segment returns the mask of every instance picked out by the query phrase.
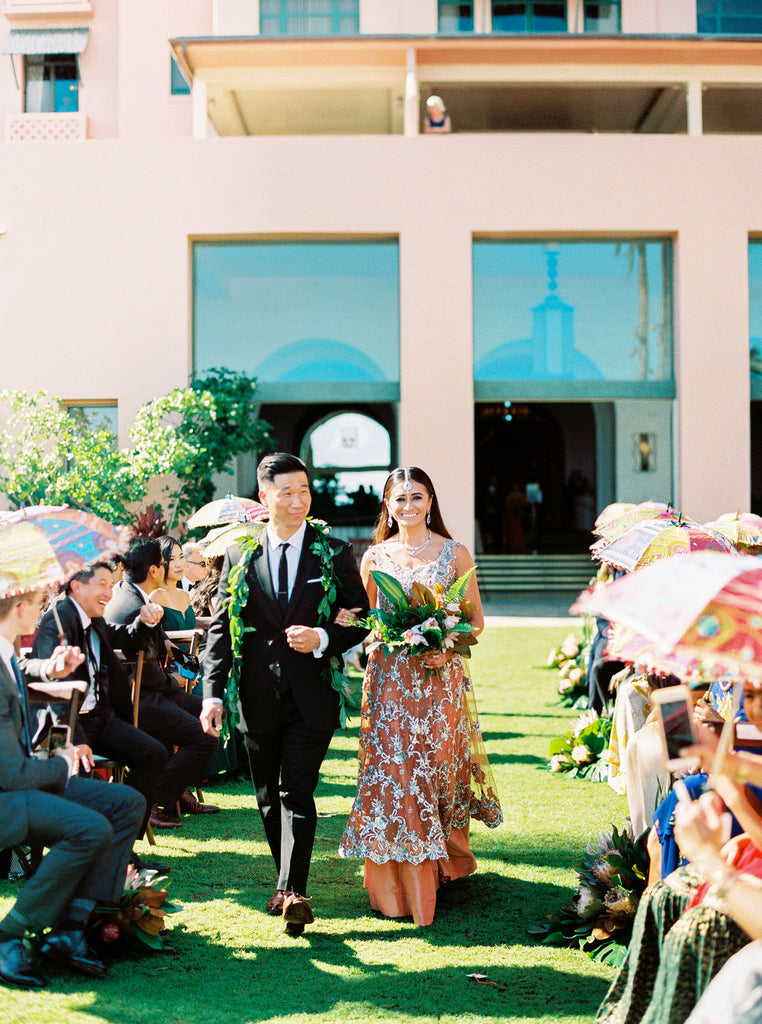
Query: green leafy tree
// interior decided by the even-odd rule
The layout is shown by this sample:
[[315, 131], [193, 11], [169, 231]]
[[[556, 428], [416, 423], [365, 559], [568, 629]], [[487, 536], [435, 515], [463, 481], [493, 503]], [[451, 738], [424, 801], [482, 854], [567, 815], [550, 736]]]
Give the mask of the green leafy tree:
[[170, 505], [169, 528], [178, 520], [213, 498], [215, 490], [214, 479], [216, 474], [233, 472], [231, 464], [235, 456], [244, 453], [269, 451], [273, 445], [269, 424], [259, 419], [255, 399], [256, 379], [227, 369], [212, 369], [205, 376], [194, 379], [190, 387], [175, 390], [148, 403], [139, 410], [130, 432], [135, 448], [134, 458], [142, 473], [168, 476], [163, 492]]
[[0, 413], [6, 427], [0, 435], [0, 490], [6, 494], [12, 507], [41, 503], [59, 504], [68, 503], [112, 520], [125, 521], [132, 518], [127, 506], [145, 498], [147, 477], [136, 471], [130, 451], [118, 450], [116, 436], [106, 429], [92, 430], [67, 413], [59, 399], [42, 390], [32, 394], [20, 390], [0, 392]]

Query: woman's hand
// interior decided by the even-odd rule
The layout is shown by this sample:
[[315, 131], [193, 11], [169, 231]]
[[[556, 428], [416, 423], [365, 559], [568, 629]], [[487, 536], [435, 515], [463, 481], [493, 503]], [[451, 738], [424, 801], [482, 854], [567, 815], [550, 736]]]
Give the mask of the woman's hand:
[[439, 669], [451, 661], [455, 654], [453, 651], [442, 651], [438, 652], [430, 652], [424, 655], [423, 660], [423, 664], [426, 669]]
[[349, 609], [341, 608], [337, 613], [334, 620], [335, 624], [345, 627], [355, 626], [359, 624], [356, 616], [361, 610], [358, 606], [357, 608]]
[[675, 836], [681, 849], [689, 859], [703, 870], [707, 870], [720, 859], [720, 852], [727, 838], [727, 817], [722, 799], [715, 793], [704, 793], [698, 800], [688, 803], [678, 802], [675, 812]]

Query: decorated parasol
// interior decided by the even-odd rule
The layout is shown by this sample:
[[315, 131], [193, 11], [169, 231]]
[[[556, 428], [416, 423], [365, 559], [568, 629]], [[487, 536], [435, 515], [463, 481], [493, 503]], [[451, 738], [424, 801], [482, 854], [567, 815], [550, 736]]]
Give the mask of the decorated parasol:
[[646, 502], [628, 509], [621, 515], [611, 519], [593, 532], [599, 533], [601, 540], [596, 543], [610, 542], [616, 539], [632, 527], [646, 521], [655, 520], [669, 521], [678, 514], [671, 506], [661, 503]]
[[720, 516], [716, 521], [706, 524], [707, 527], [726, 536], [734, 546], [743, 548], [756, 547], [762, 545], [762, 518], [752, 513], [727, 513]]
[[603, 546], [594, 545], [596, 558], [616, 568], [630, 572], [656, 561], [678, 555], [684, 555], [694, 552], [708, 550], [738, 555], [731, 542], [723, 535], [675, 514], [669, 520], [653, 519], [632, 526], [614, 541]]
[[228, 548], [243, 537], [253, 535], [259, 532], [264, 524], [263, 519], [256, 522], [235, 524], [213, 530], [202, 540], [204, 558], [209, 559], [225, 554]]
[[260, 519], [267, 514], [267, 509], [260, 503], [248, 498], [238, 497], [228, 493], [225, 497], [206, 504], [196, 511], [187, 522], [187, 528], [192, 529], [203, 527], [214, 527], [227, 524], [252, 522]]

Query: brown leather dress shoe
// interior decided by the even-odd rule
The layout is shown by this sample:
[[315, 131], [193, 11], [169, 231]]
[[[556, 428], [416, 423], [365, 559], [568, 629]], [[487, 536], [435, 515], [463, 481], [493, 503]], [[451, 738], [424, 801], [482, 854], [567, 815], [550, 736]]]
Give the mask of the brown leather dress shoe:
[[52, 930], [44, 939], [39, 951], [58, 965], [90, 977], [101, 978], [105, 977], [106, 971], [105, 965], [95, 957], [88, 947], [85, 932], [81, 930]]
[[195, 796], [188, 790], [185, 790], [178, 801], [181, 813], [186, 814], [202, 814], [219, 813], [220, 809], [218, 806], [199, 802]]
[[272, 897], [271, 896], [266, 905], [266, 909], [269, 914], [276, 916], [281, 916], [283, 912], [283, 907], [286, 895], [286, 893], [282, 890], [276, 890]]
[[0, 983], [25, 989], [40, 989], [47, 985], [47, 980], [32, 967], [22, 940], [14, 938], [0, 943]]
[[314, 916], [307, 898], [296, 893], [290, 892], [285, 895], [283, 906], [283, 915], [286, 933], [292, 936], [298, 936], [303, 933], [305, 925], [314, 923]]
[[181, 821], [170, 817], [160, 808], [155, 804], [151, 810], [149, 821], [152, 828], [177, 828], [181, 826]]

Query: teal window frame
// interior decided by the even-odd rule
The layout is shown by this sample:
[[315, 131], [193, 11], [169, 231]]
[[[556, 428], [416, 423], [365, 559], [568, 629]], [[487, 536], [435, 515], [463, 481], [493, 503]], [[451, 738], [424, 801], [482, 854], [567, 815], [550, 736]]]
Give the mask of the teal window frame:
[[[491, 0], [492, 30], [493, 34], [530, 34], [534, 33], [543, 34], [560, 34], [568, 31], [568, 5], [567, 0]], [[513, 8], [524, 7], [524, 28], [512, 27], [504, 29], [496, 27], [496, 22], [502, 17], [507, 16], [500, 13], [498, 8]], [[544, 16], [542, 8], [554, 7], [563, 8], [562, 28], [536, 27], [536, 23]]]
[[191, 86], [182, 71], [174, 55], [170, 55], [170, 87], [171, 95], [189, 95], [191, 92]]
[[[438, 20], [439, 32], [445, 34], [473, 33], [475, 24], [474, 17], [474, 0], [439, 0], [438, 7]], [[443, 23], [443, 19], [457, 20], [457, 25], [448, 24], [447, 20]]]
[[[80, 109], [78, 104], [80, 73], [77, 54], [71, 53], [41, 54], [25, 54], [24, 59], [24, 113], [76, 113]], [[49, 87], [40, 91], [40, 104], [30, 102], [31, 86], [41, 83]], [[42, 78], [35, 77], [30, 73], [33, 68], [42, 70]], [[70, 101], [63, 103], [63, 97]], [[64, 70], [70, 74], [62, 74]]]
[[762, 7], [757, 0], [697, 0], [696, 6], [698, 34], [719, 35], [762, 35]]
[[749, 315], [750, 387], [752, 400], [762, 400], [762, 238], [750, 238], [748, 244], [748, 269]]
[[[268, 37], [291, 36], [349, 36], [359, 34], [359, 0], [260, 0], [260, 35]], [[310, 22], [318, 22], [330, 19], [330, 28], [327, 32], [324, 28], [315, 29], [310, 28]], [[294, 28], [294, 22], [305, 22], [304, 27]]]
[[[584, 32], [587, 34], [608, 34], [612, 31], [619, 33], [621, 32], [621, 0], [584, 0]], [[613, 30], [608, 25], [604, 28], [601, 27], [601, 18], [597, 15], [593, 14], [593, 10], [601, 8], [609, 8], [616, 13], [616, 26]]]

